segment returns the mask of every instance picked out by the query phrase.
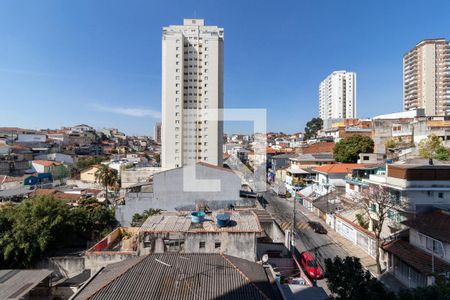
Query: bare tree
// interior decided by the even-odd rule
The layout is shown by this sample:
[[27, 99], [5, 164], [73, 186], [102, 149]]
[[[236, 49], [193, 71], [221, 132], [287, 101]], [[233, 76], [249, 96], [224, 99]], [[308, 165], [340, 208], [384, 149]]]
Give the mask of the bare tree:
[[378, 275], [382, 272], [380, 260], [380, 250], [382, 239], [383, 225], [384, 225], [389, 213], [394, 213], [400, 211], [405, 207], [399, 198], [392, 194], [389, 188], [377, 185], [371, 185], [364, 189], [358, 194], [354, 196], [357, 206], [364, 211], [364, 216], [369, 218], [371, 226], [370, 230], [374, 233], [376, 241], [376, 262]]

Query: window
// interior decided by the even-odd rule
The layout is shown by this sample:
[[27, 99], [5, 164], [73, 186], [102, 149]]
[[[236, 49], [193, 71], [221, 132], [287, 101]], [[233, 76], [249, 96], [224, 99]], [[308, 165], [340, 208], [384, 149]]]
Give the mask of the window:
[[215, 249], [217, 249], [221, 247], [221, 242], [215, 242]]
[[200, 242], [199, 243], [199, 247], [200, 249], [204, 249], [206, 245], [206, 242], [202, 241]]
[[441, 192], [438, 193], [438, 198], [442, 199], [443, 197], [444, 199], [444, 194]]

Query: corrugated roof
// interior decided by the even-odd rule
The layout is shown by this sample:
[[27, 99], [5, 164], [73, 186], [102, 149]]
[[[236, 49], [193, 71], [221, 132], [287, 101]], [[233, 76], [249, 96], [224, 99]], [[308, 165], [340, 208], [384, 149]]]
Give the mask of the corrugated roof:
[[206, 216], [204, 222], [197, 224], [193, 224], [191, 221], [191, 217], [190, 212], [162, 212], [161, 214], [149, 217], [140, 228], [140, 231], [153, 232], [261, 232], [262, 230], [256, 214], [250, 211], [238, 211], [228, 212], [230, 215], [230, 226], [224, 227], [220, 227], [216, 226], [216, 219], [217, 215], [223, 213], [215, 211], [211, 214]]
[[21, 299], [25, 295], [32, 289], [51, 274], [53, 271], [44, 269], [38, 270], [21, 270], [5, 269], [0, 271], [0, 299], [8, 299], [12, 300], [17, 299]]
[[[77, 300], [85, 299], [106, 300], [114, 299], [119, 300], [164, 299], [243, 299], [247, 300], [254, 299], [273, 299], [272, 287], [262, 266], [255, 263], [219, 254], [152, 254], [145, 257], [140, 261], [131, 265], [125, 261], [112, 266], [118, 270], [113, 277], [108, 274], [112, 265], [106, 267], [77, 295], [72, 299]], [[129, 264], [121, 269], [120, 264]]]

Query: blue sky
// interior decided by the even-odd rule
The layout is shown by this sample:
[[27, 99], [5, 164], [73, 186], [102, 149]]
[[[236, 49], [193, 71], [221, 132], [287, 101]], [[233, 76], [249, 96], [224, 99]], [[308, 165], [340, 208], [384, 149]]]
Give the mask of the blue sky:
[[[318, 114], [318, 85], [331, 71], [344, 69], [357, 72], [358, 117], [365, 117], [402, 110], [402, 54], [423, 38], [445, 37], [450, 39], [450, 1], [335, 0], [263, 1], [185, 1], [52, 0], [1, 0], [0, 5], [0, 126], [15, 126], [31, 128], [56, 128], [84, 123], [97, 127], [116, 127], [130, 134], [152, 134], [154, 122], [158, 120], [161, 107], [161, 30], [163, 26], [182, 23], [182, 19], [192, 17], [204, 18], [207, 24], [218, 25], [225, 28], [225, 108], [266, 108], [268, 113], [268, 130], [294, 132], [303, 130], [306, 121]], [[230, 131], [240, 131], [240, 123], [225, 127]]]

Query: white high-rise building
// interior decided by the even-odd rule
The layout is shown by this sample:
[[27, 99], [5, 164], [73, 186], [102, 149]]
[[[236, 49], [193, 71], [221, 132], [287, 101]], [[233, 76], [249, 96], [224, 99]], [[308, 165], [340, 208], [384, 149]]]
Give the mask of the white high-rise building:
[[334, 119], [349, 119], [356, 118], [356, 73], [344, 71], [336, 71], [332, 73], [321, 82], [319, 88], [319, 110], [321, 120]]
[[185, 19], [183, 25], [174, 25], [163, 28], [162, 43], [162, 148], [161, 158], [162, 167], [169, 169], [194, 164], [201, 161], [222, 167], [223, 159], [222, 147], [223, 141], [223, 121], [209, 120], [217, 118], [220, 112], [215, 109], [223, 109], [223, 62], [224, 56], [223, 47], [224, 29], [216, 26], [205, 26], [203, 19]]

